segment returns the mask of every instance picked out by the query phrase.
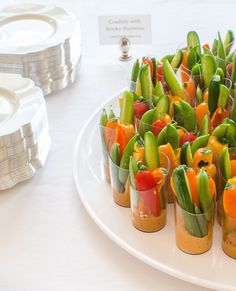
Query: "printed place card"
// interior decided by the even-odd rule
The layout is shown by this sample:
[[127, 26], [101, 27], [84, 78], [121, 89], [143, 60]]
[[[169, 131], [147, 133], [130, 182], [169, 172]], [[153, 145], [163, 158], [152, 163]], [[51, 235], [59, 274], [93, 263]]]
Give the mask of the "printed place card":
[[128, 38], [131, 44], [152, 44], [151, 21], [151, 15], [115, 15], [109, 16], [98, 16], [99, 32], [100, 45], [115, 45], [119, 44], [120, 39], [124, 36]]

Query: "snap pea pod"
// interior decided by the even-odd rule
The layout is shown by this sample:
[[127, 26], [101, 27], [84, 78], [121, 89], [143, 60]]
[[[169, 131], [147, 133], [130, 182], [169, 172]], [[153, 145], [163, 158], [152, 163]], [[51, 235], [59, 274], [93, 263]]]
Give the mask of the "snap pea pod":
[[133, 123], [134, 105], [134, 99], [133, 94], [128, 91], [125, 91], [123, 94], [122, 98], [122, 102], [120, 118], [120, 122], [123, 124], [131, 124]]
[[223, 45], [224, 45], [224, 47], [226, 55], [228, 55], [229, 54], [234, 42], [234, 34], [232, 30], [228, 30], [226, 33]]
[[208, 233], [207, 225], [207, 221], [205, 216], [201, 215], [202, 213], [200, 209], [196, 204], [195, 206], [195, 214], [200, 214], [200, 215], [196, 217], [199, 227], [201, 235], [201, 237], [203, 237], [207, 235]]
[[163, 64], [163, 75], [166, 82], [173, 95], [184, 99], [186, 96], [185, 91], [182, 87], [175, 73], [168, 60], [166, 59], [164, 59]]
[[234, 84], [236, 81], [236, 52], [233, 57], [232, 64], [232, 68], [231, 79], [233, 82]]
[[159, 155], [158, 146], [157, 140], [153, 133], [149, 131], [150, 132], [146, 132], [144, 136], [144, 151], [146, 163], [149, 170], [153, 170], [159, 167], [160, 167], [160, 159]]
[[153, 86], [151, 77], [150, 72], [150, 68], [149, 64], [144, 64], [146, 65], [142, 65], [140, 71], [140, 79], [141, 91], [142, 95], [146, 101], [150, 101], [151, 103], [152, 95], [152, 90]]
[[211, 208], [212, 202], [210, 191], [209, 182], [209, 178], [207, 173], [203, 166], [200, 170], [200, 173], [198, 174], [197, 181], [197, 189], [199, 197], [199, 200], [202, 212], [205, 212]]
[[120, 147], [119, 143], [115, 143], [112, 145], [111, 152], [111, 158], [114, 164], [118, 165], [119, 167], [120, 163]]
[[226, 56], [223, 43], [219, 32], [218, 33], [218, 46], [217, 51], [218, 61], [218, 65], [223, 71], [225, 75], [226, 73], [226, 60], [225, 62]]
[[169, 114], [167, 113], [169, 113], [169, 109], [170, 105], [169, 99], [167, 95], [162, 95], [158, 100], [156, 106], [155, 115], [155, 119], [158, 119], [160, 114], [161, 113]]
[[216, 70], [216, 71], [215, 75], [219, 75], [220, 77], [221, 83], [223, 79], [224, 79], [225, 75], [222, 69], [223, 68], [218, 67]]
[[107, 123], [108, 119], [107, 113], [105, 108], [103, 108], [100, 116], [100, 125], [105, 127]]
[[139, 59], [136, 59], [135, 63], [133, 64], [131, 76], [131, 81], [136, 82], [137, 82], [139, 73], [140, 65]]
[[228, 124], [229, 126], [226, 131], [225, 138], [227, 141], [230, 147], [235, 147], [236, 145], [236, 124], [233, 120], [229, 118], [225, 118], [222, 122], [222, 124]]
[[116, 117], [112, 107], [112, 105], [110, 105], [109, 116], [109, 120], [110, 120]]
[[208, 135], [203, 135], [198, 137], [193, 141], [192, 146], [192, 155], [194, 156], [195, 153], [199, 148], [206, 147], [206, 145], [207, 145], [210, 134], [206, 134]]
[[218, 41], [217, 39], [214, 39], [212, 46], [212, 53], [216, 56], [217, 55]]
[[163, 85], [162, 85], [161, 81], [157, 81], [154, 89], [154, 95], [158, 97], [159, 97], [165, 94], [164, 91]]
[[234, 50], [226, 56], [226, 61], [229, 63], [233, 61], [233, 57], [235, 54], [236, 50]]
[[177, 123], [178, 125], [183, 127], [184, 126], [184, 122], [182, 108], [179, 104], [175, 103], [173, 103], [174, 113], [174, 119]]
[[192, 69], [196, 64], [198, 60], [198, 54], [197, 56], [198, 46], [195, 47], [191, 48], [191, 49], [188, 54], [187, 61], [187, 65], [189, 70], [193, 70]]
[[203, 94], [201, 89], [199, 85], [198, 85], [196, 90], [196, 94], [197, 102], [198, 104], [202, 103], [203, 99]]
[[215, 59], [212, 55], [202, 55], [201, 60], [202, 75], [203, 81], [205, 87], [209, 87], [209, 85], [213, 75], [215, 74], [217, 67], [217, 65]]
[[181, 164], [186, 165], [189, 167], [193, 167], [193, 155], [192, 157], [190, 142], [186, 142], [182, 145], [181, 149], [180, 158]]
[[191, 132], [194, 132], [196, 128], [196, 118], [194, 110], [190, 104], [185, 101], [181, 100], [180, 101], [180, 105], [182, 109], [183, 119], [185, 129]]
[[179, 137], [177, 129], [171, 124], [168, 124], [166, 128], [167, 139], [167, 143], [170, 143], [171, 145], [173, 150], [175, 150], [179, 148]]
[[135, 159], [131, 156], [130, 158], [129, 167], [129, 172], [130, 176], [131, 184], [134, 189], [137, 189], [135, 179], [135, 177], [138, 171], [138, 165]]
[[153, 65], [153, 75], [152, 80], [154, 88], [155, 87], [157, 79], [157, 62], [156, 58], [151, 58]]
[[212, 117], [214, 113], [218, 106], [218, 102], [220, 91], [220, 76], [216, 75], [213, 75], [210, 81], [208, 95], [208, 105], [210, 113], [211, 118]]
[[145, 132], [149, 131], [151, 127], [152, 122], [154, 121], [154, 117], [156, 110], [154, 107], [153, 109], [151, 109], [145, 112], [142, 117], [140, 121], [139, 128], [138, 130], [140, 135], [143, 137], [144, 137]]
[[229, 94], [230, 94], [229, 90], [225, 85], [221, 84], [220, 85], [220, 91], [218, 101], [218, 107], [222, 107], [220, 108], [225, 109], [228, 103], [229, 99]]
[[189, 185], [187, 177], [185, 172], [186, 166], [182, 165], [179, 166], [173, 170], [172, 176], [173, 180], [172, 179], [175, 192], [176, 193], [179, 205], [184, 209], [189, 212], [194, 213], [194, 208], [192, 202], [191, 194]]
[[194, 65], [191, 71], [191, 74], [193, 79], [196, 86], [201, 86], [202, 88], [202, 75], [201, 64], [198, 63]]
[[130, 156], [132, 156], [134, 150], [134, 146], [137, 141], [139, 137], [139, 134], [137, 133], [130, 139], [123, 152], [123, 154], [120, 163], [120, 167], [121, 169], [119, 172], [119, 180], [123, 183], [125, 184], [128, 176], [128, 174], [123, 171], [122, 170], [123, 169], [129, 169], [129, 166]]
[[203, 118], [201, 124], [199, 132], [199, 136], [207, 135], [210, 131], [209, 125], [210, 123], [208, 115], [206, 114]]
[[195, 212], [194, 205], [192, 201], [191, 193], [189, 184], [185, 171], [187, 170], [187, 166], [181, 165], [174, 169], [172, 176], [172, 184], [177, 197], [178, 203], [180, 207], [184, 209], [183, 214], [184, 224], [187, 231], [192, 235], [198, 237], [202, 237], [201, 231], [197, 220], [192, 214], [196, 213]]
[[228, 124], [221, 124], [219, 125], [215, 128], [211, 134], [211, 136], [213, 136], [217, 137], [218, 141], [220, 139], [225, 139], [226, 137], [227, 131], [230, 125]]
[[176, 54], [174, 56], [170, 63], [172, 68], [174, 69], [178, 69], [180, 66], [182, 62], [183, 58], [183, 54], [182, 50], [178, 50]]
[[[115, 166], [111, 165], [110, 165], [112, 168], [111, 174], [113, 182], [114, 187], [118, 193], [123, 193], [125, 189], [124, 185], [125, 184], [121, 182], [119, 178], [119, 168]], [[112, 160], [115, 165], [119, 166], [120, 164], [120, 150], [119, 145], [118, 143], [114, 143], [112, 146], [110, 153], [111, 160]]]
[[229, 154], [228, 147], [224, 147], [226, 148], [223, 148], [220, 154], [219, 162], [221, 173], [225, 180], [229, 180], [227, 179], [231, 178], [231, 169], [230, 158]]
[[102, 146], [103, 157], [105, 162], [108, 163], [108, 158], [107, 147], [105, 139], [105, 126], [107, 125], [108, 119], [107, 113], [105, 108], [103, 108], [100, 116], [100, 131]]

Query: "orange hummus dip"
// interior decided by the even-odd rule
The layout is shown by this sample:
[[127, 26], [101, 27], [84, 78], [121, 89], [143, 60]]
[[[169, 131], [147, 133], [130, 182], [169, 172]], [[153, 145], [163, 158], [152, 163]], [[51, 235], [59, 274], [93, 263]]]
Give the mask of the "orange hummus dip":
[[213, 225], [209, 224], [208, 229], [208, 233], [209, 234], [204, 237], [196, 237], [192, 235], [185, 229], [184, 224], [182, 217], [178, 216], [177, 218], [176, 225], [176, 246], [184, 252], [190, 254], [201, 254], [207, 251], [211, 248], [212, 244]]
[[132, 213], [132, 222], [135, 227], [139, 230], [143, 231], [144, 232], [153, 232], [158, 231], [164, 227], [166, 223], [166, 210], [164, 209], [162, 209], [160, 215], [158, 216], [153, 216], [152, 214], [146, 215], [141, 216], [138, 211], [136, 211]]
[[130, 207], [130, 188], [129, 179], [127, 179], [127, 181], [125, 185], [125, 191], [122, 193], [117, 192], [113, 187], [113, 198], [114, 202], [118, 204], [119, 206], [126, 207]]
[[225, 253], [229, 256], [235, 259], [236, 259], [236, 230], [233, 231], [228, 233], [224, 233], [223, 238], [222, 247]]

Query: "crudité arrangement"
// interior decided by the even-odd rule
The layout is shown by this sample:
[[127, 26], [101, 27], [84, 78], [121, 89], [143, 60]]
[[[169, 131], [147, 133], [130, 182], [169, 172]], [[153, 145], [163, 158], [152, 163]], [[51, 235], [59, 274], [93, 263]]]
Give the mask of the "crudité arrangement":
[[117, 100], [120, 110], [119, 114], [115, 114], [112, 108], [102, 110], [100, 118], [100, 130], [103, 154], [103, 163], [106, 181], [111, 182], [114, 201], [119, 205], [126, 207], [131, 207], [132, 223], [137, 229], [147, 232], [158, 231], [166, 225], [167, 203], [174, 202], [176, 245], [186, 253], [199, 254], [209, 250], [212, 244], [215, 207], [217, 203], [217, 211], [218, 221], [223, 227], [223, 238], [222, 242], [223, 250], [230, 256], [236, 259], [236, 97], [236, 52], [233, 48], [234, 40], [233, 32], [229, 29], [223, 39], [219, 32], [212, 45], [201, 44], [198, 34], [194, 31], [187, 33], [187, 46], [177, 50], [175, 54], [167, 55], [160, 59], [145, 57], [134, 62], [128, 89]]

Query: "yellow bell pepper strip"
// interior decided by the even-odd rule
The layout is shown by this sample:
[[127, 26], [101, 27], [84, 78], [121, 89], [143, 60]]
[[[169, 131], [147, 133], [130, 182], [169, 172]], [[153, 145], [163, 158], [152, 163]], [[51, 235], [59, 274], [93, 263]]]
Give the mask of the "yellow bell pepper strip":
[[223, 144], [219, 142], [216, 136], [210, 136], [207, 144], [207, 147], [211, 148], [211, 149], [213, 153], [213, 163], [216, 165], [218, 165], [219, 157], [221, 153], [222, 150], [226, 147], [227, 147], [227, 144]]
[[214, 178], [214, 177], [216, 173], [216, 168], [214, 164], [213, 163], [213, 153], [211, 149], [209, 148], [200, 148], [195, 152], [193, 160], [193, 167], [197, 174], [203, 166], [209, 176]]
[[171, 143], [167, 143], [167, 144], [159, 146], [159, 152], [160, 154], [163, 153], [168, 156], [170, 163], [170, 173], [179, 165], [180, 157], [180, 153], [179, 151], [175, 152], [172, 148], [170, 144]]
[[118, 123], [116, 128], [114, 141], [120, 145], [120, 155], [122, 156], [124, 150], [130, 139], [134, 136], [135, 132], [133, 124], [120, 124]]
[[188, 55], [188, 51], [186, 50], [182, 50], [183, 54], [183, 59], [180, 67], [181, 71], [181, 78], [182, 82], [188, 82], [189, 80], [189, 74], [187, 64]]
[[108, 149], [110, 151], [111, 148], [114, 142], [115, 142], [116, 130], [118, 123], [118, 119], [110, 119], [112, 120], [108, 120], [104, 129], [104, 132], [105, 142]]
[[195, 170], [193, 168], [189, 167], [186, 171], [186, 175], [188, 180], [191, 193], [191, 199], [193, 204], [199, 206], [199, 199], [197, 189], [197, 178]]
[[139, 162], [144, 163], [145, 161], [144, 148], [144, 144], [142, 143], [138, 140], [135, 144], [134, 147], [133, 155], [133, 159], [137, 162]]
[[198, 127], [199, 129], [201, 126], [202, 122], [205, 115], [210, 116], [209, 107], [208, 109], [208, 104], [205, 102], [203, 102], [198, 105], [197, 106], [195, 110], [196, 119]]

